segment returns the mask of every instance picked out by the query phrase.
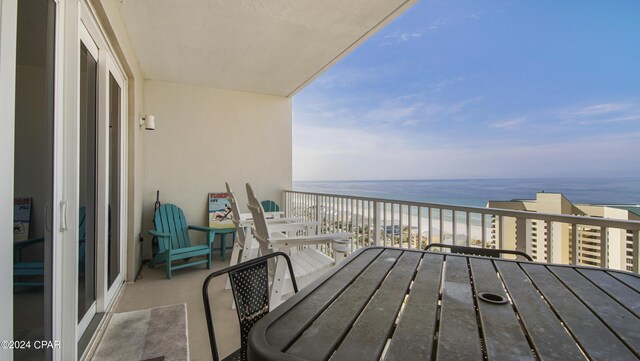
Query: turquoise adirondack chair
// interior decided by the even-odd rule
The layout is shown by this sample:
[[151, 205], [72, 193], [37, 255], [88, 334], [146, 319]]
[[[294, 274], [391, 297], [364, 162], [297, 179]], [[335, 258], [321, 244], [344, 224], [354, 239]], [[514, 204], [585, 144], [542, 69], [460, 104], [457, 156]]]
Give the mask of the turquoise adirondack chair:
[[263, 200], [261, 203], [262, 206], [265, 212], [278, 212], [281, 210], [280, 209], [277, 203], [271, 200]]
[[[215, 234], [215, 229], [207, 227], [203, 227], [187, 225], [183, 212], [178, 206], [171, 204], [162, 204], [155, 212], [155, 230], [149, 230], [148, 233], [153, 236], [158, 237], [158, 250], [149, 266], [153, 267], [158, 264], [162, 263], [166, 263], [166, 277], [171, 280], [173, 270], [189, 267], [200, 264], [207, 263], [207, 269], [211, 269], [211, 245], [213, 242]], [[189, 236], [188, 230], [202, 231], [207, 233], [207, 243], [203, 245], [192, 245]], [[190, 258], [203, 255], [207, 258], [203, 260], [197, 260], [189, 262]], [[171, 262], [183, 259], [185, 262], [174, 266]]]
[[[22, 262], [22, 249], [28, 246], [44, 242], [44, 237], [42, 237], [20, 242], [14, 248], [14, 286], [44, 286], [44, 262]], [[86, 212], [86, 207], [79, 207], [79, 272], [83, 274], [85, 267], [84, 262], [85, 258], [86, 238], [86, 228], [85, 224]], [[19, 280], [20, 276], [42, 276], [42, 279], [29, 281]]]

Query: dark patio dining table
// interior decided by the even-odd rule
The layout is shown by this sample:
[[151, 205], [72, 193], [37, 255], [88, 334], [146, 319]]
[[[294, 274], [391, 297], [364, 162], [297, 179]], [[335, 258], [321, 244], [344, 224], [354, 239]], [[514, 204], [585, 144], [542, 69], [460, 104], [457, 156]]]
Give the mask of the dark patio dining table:
[[272, 311], [254, 326], [248, 339], [248, 355], [251, 360], [534, 360], [640, 360], [640, 276], [631, 273], [598, 268], [560, 265], [383, 247], [368, 247], [357, 251], [313, 283]]

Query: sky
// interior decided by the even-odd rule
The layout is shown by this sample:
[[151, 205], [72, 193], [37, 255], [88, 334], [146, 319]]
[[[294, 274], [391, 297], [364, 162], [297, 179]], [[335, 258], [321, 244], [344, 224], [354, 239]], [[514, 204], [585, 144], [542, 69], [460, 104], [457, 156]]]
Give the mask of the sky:
[[452, 1], [420, 0], [293, 97], [293, 180], [354, 180], [554, 177], [640, 176], [640, 0], [491, 1], [463, 0]]

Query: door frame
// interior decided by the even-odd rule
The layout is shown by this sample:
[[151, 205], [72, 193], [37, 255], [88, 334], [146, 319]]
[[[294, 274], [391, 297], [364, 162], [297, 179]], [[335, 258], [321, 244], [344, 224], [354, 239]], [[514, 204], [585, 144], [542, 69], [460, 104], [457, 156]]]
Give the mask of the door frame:
[[[79, 19], [78, 23], [79, 33], [78, 47], [81, 40], [86, 45], [90, 40], [96, 47], [89, 50], [98, 62], [97, 95], [98, 99], [97, 118], [97, 171], [98, 175], [97, 182], [96, 245], [96, 295], [95, 312], [106, 312], [113, 306], [113, 302], [121, 290], [124, 283], [126, 238], [127, 154], [127, 95], [128, 90], [126, 77], [122, 66], [115, 56], [115, 52], [95, 15], [95, 11], [87, 1], [79, 1]], [[121, 224], [117, 238], [120, 242], [119, 265], [119, 274], [109, 290], [108, 286], [108, 267], [107, 263], [108, 247], [107, 237], [108, 231], [106, 225], [108, 221], [108, 194], [110, 178], [108, 172], [109, 165], [107, 161], [109, 153], [108, 130], [109, 121], [109, 74], [113, 75], [121, 88], [120, 97], [119, 152], [119, 190], [120, 210], [117, 221]], [[87, 317], [78, 326], [77, 339], [83, 336], [87, 324], [94, 317]]]
[[[62, 346], [51, 349], [53, 360], [71, 360], [78, 359], [77, 285], [78, 269], [77, 239], [78, 221], [78, 152], [76, 140], [79, 134], [79, 62], [81, 14], [89, 14], [94, 20], [96, 28], [105, 39], [105, 33], [94, 19], [94, 12], [84, 0], [53, 0], [55, 4], [54, 106], [53, 153], [54, 162], [52, 216], [53, 259], [52, 270], [52, 298], [51, 321], [52, 341], [59, 341]], [[0, 177], [0, 237], [12, 240], [14, 171], [15, 81], [18, 0], [0, 0], [0, 168], [5, 176]], [[0, 241], [0, 325], [0, 340], [12, 340], [13, 334], [13, 243]], [[125, 256], [128, 246], [126, 240], [128, 204], [127, 200], [128, 140], [128, 127], [127, 79], [124, 75], [122, 111], [120, 181], [121, 217], [121, 253], [120, 272], [123, 277], [126, 267]], [[122, 278], [112, 287], [101, 312], [109, 309], [121, 288]], [[0, 359], [12, 359], [12, 350], [0, 348]], [[113, 68], [124, 74], [118, 59], [113, 57]], [[104, 50], [108, 49], [111, 54], [117, 54], [106, 40]]]
[[[96, 294], [96, 298], [78, 322], [78, 329], [76, 333], [76, 343], [83, 336], [88, 326], [97, 312], [98, 286], [98, 281], [100, 276], [97, 251], [100, 240], [98, 229], [94, 229], [94, 236], [86, 235], [87, 241], [93, 236], [95, 244], [95, 279], [94, 289]], [[97, 104], [100, 108], [100, 96], [101, 90], [100, 85], [100, 57], [99, 48], [96, 41], [82, 24], [80, 24], [79, 29], [78, 45], [81, 49], [81, 44], [85, 46], [91, 56], [95, 59], [97, 65], [96, 72], [97, 70], [96, 78]], [[95, 218], [96, 228], [101, 224], [100, 219], [99, 197], [98, 195], [94, 206], [97, 210]], [[96, 183], [96, 191], [99, 195], [100, 189], [100, 168], [98, 159], [96, 159], [97, 174]], [[99, 134], [100, 120], [99, 107], [96, 115], [96, 132]], [[75, 144], [76, 148], [77, 157], [79, 157], [79, 143], [76, 143], [80, 137], [78, 137], [69, 141]], [[79, 189], [76, 189], [76, 197], [75, 202], [78, 206], [73, 207], [74, 210], [78, 209], [79, 203]], [[78, 247], [75, 248], [76, 260], [75, 264], [79, 263], [79, 252]], [[101, 142], [96, 133], [96, 147]], [[76, 294], [78, 291], [78, 279], [76, 276]], [[96, 155], [100, 154], [100, 149], [96, 148]], [[79, 166], [76, 170], [76, 175], [79, 175]], [[76, 247], [78, 244], [78, 240], [76, 236], [75, 241]], [[77, 231], [72, 233], [75, 236], [79, 234]], [[81, 95], [78, 87], [78, 97]], [[79, 216], [76, 216], [72, 219], [76, 220]], [[78, 60], [81, 54], [78, 52]], [[87, 209], [87, 214], [90, 213]]]
[[[14, 165], [15, 84], [17, 24], [17, 0], [0, 0], [0, 168], [6, 176], [0, 177], [0, 239], [13, 239], [13, 209]], [[0, 242], [0, 325], [0, 340], [13, 340], [13, 242]], [[0, 359], [13, 359], [13, 354], [12, 350], [0, 348]]]
[[[108, 266], [109, 258], [108, 229], [100, 231], [105, 240], [99, 249], [99, 255], [102, 251], [105, 257], [99, 257], [98, 267], [104, 272], [103, 277], [99, 277], [97, 284], [100, 290], [98, 301], [98, 312], [107, 312], [124, 283], [126, 236], [126, 189], [127, 169], [125, 153], [127, 137], [126, 138], [127, 83], [126, 78], [123, 74], [118, 63], [111, 54], [105, 52], [104, 71], [100, 73], [105, 77], [104, 83], [108, 85], [99, 90], [107, 92], [103, 98], [104, 110], [101, 114], [106, 120], [100, 127], [105, 134], [103, 143], [106, 147], [104, 155], [111, 155], [110, 148], [111, 143], [108, 137], [109, 131], [109, 100], [111, 87], [110, 76], [112, 76], [120, 88], [119, 99], [120, 107], [119, 111], [118, 138], [118, 154], [117, 164], [119, 168], [119, 183], [117, 189], [117, 193], [119, 209], [116, 217], [112, 218], [112, 224], [119, 224], [118, 232], [112, 235], [120, 244], [118, 258], [119, 272], [110, 289], [108, 282]], [[109, 174], [106, 179], [104, 194], [105, 203], [109, 204], [109, 194], [111, 175]], [[105, 158], [104, 168], [109, 169], [109, 158]], [[108, 213], [102, 219], [104, 224], [108, 224]], [[101, 267], [100, 262], [105, 262]]]

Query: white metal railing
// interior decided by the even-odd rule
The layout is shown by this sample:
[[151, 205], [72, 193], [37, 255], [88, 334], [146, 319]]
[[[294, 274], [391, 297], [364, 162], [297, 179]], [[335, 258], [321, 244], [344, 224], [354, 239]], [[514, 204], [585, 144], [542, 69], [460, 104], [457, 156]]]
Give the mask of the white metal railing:
[[339, 232], [354, 232], [354, 248], [376, 245], [423, 249], [429, 242], [482, 247], [520, 250], [532, 255], [536, 261], [554, 263], [590, 265], [639, 272], [640, 221], [634, 221], [594, 217], [556, 214], [406, 201], [343, 195], [292, 191], [284, 191], [284, 198], [286, 217], [301, 217], [306, 220], [319, 222], [318, 233]]

